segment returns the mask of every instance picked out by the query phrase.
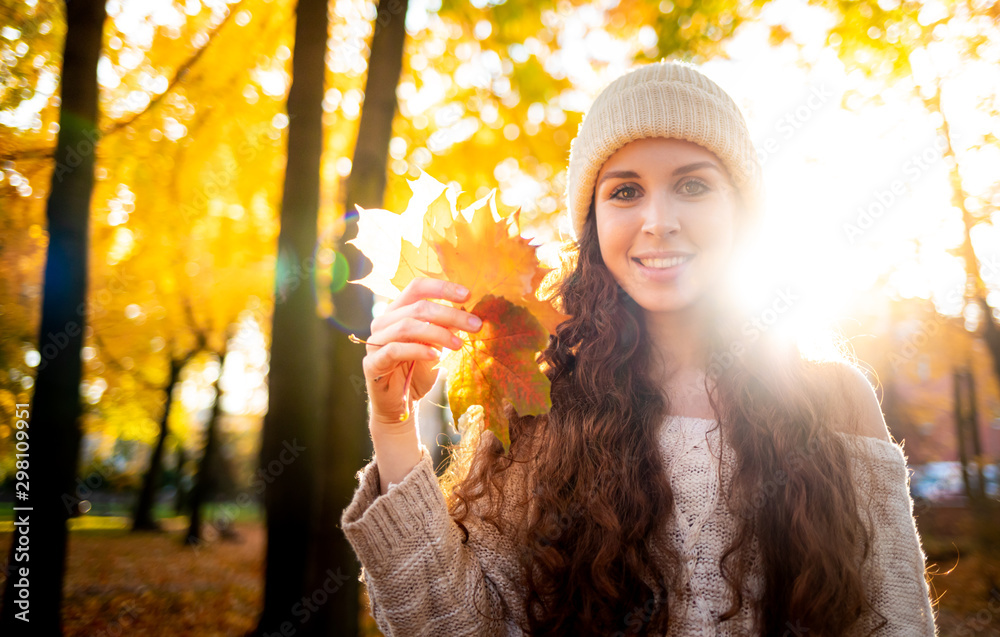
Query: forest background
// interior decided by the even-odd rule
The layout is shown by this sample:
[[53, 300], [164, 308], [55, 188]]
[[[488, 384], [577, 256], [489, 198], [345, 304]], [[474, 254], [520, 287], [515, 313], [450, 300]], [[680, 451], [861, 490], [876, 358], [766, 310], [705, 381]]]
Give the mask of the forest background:
[[[782, 332], [808, 348], [814, 335], [830, 328], [846, 335], [876, 386], [890, 430], [906, 449], [922, 539], [932, 567], [942, 635], [1000, 634], [1000, 576], [997, 469], [1000, 452], [1000, 37], [1000, 2], [967, 1], [687, 0], [640, 1], [345, 0], [1, 1], [0, 25], [0, 555], [6, 555], [0, 632], [19, 629], [25, 589], [37, 634], [377, 634], [357, 578], [358, 562], [336, 525], [356, 485], [355, 473], [370, 457], [360, 348], [347, 335], [364, 336], [387, 300], [346, 282], [364, 277], [371, 264], [348, 242], [357, 234], [357, 206], [403, 212], [422, 172], [445, 182], [464, 207], [495, 188], [502, 213], [520, 208], [521, 226], [551, 265], [570, 229], [563, 199], [569, 146], [587, 106], [605, 84], [634, 65], [666, 58], [693, 61], [731, 93], [745, 113], [765, 172], [767, 203], [760, 261], [745, 272], [745, 296], [766, 331]], [[458, 439], [440, 384], [420, 405], [421, 435], [442, 463], [440, 441]], [[30, 506], [30, 587], [19, 586], [18, 561], [20, 506]]]

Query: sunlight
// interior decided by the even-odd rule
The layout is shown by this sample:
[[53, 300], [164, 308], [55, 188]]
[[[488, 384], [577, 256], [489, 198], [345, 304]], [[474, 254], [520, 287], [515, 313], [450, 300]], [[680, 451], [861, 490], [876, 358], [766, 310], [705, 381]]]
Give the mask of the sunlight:
[[[321, 546], [332, 531], [347, 537], [366, 571], [402, 572], [385, 559], [409, 560], [412, 550], [381, 556], [371, 537], [406, 544], [393, 508], [476, 456], [500, 462], [496, 446], [454, 457], [458, 436], [488, 429], [509, 453], [529, 424], [546, 425], [564, 475], [590, 450], [627, 459], [639, 440], [627, 432], [649, 408], [647, 381], [634, 386], [652, 344], [685, 365], [659, 379], [673, 399], [694, 379], [696, 392], [669, 407], [728, 417], [721, 431], [740, 449], [750, 518], [828, 523], [830, 516], [780, 496], [788, 471], [808, 468], [791, 486], [832, 483], [850, 501], [850, 464], [824, 434], [839, 423], [838, 387], [804, 382], [793, 347], [813, 362], [847, 358], [867, 369], [892, 439], [868, 444], [892, 455], [897, 513], [910, 548], [908, 572], [920, 573], [924, 558], [950, 562], [957, 546], [988, 546], [975, 521], [998, 476], [961, 472], [1000, 457], [997, 330], [1000, 313], [1000, 38], [993, 0], [693, 2], [689, 0], [318, 2], [215, 0], [109, 0], [62, 12], [39, 0], [9, 0], [0, 32], [0, 212], [5, 228], [0, 250], [0, 467], [0, 531], [22, 534], [10, 557], [32, 545], [50, 566], [32, 575], [35, 618], [65, 624], [64, 633], [189, 633], [192, 625], [234, 634], [283, 632], [305, 604], [319, 626], [335, 625], [346, 610], [366, 635], [392, 617], [394, 634], [418, 634], [427, 617], [446, 633], [473, 633], [482, 622], [423, 595], [440, 613], [405, 612], [423, 578], [375, 577], [379, 600], [351, 585], [347, 601], [314, 580], [345, 582], [340, 553]], [[620, 75], [663, 59], [693, 65], [732, 97], [750, 132], [747, 142], [694, 98], [709, 82], [643, 85], [594, 123], [602, 132], [622, 132], [655, 102], [706, 131], [719, 157], [756, 156], [762, 167], [763, 207], [728, 269], [695, 287], [736, 306], [729, 343], [711, 343], [708, 368], [727, 367], [747, 352], [753, 364], [713, 396], [693, 353], [709, 343], [638, 340], [613, 290], [570, 282], [599, 299], [568, 299], [578, 316], [568, 332], [547, 270], [573, 264], [568, 164], [571, 145], [596, 96]], [[686, 215], [677, 234], [635, 232], [630, 241], [704, 254], [729, 231], [705, 238]], [[995, 564], [980, 550], [964, 578], [940, 579], [941, 589], [978, 591]], [[66, 480], [39, 480], [37, 459], [55, 450]], [[409, 294], [400, 292], [425, 275], [463, 286]], [[66, 515], [19, 521], [42, 501], [60, 501]], [[803, 464], [793, 448], [805, 440], [836, 452]], [[436, 367], [417, 365], [421, 349], [401, 342], [442, 345]], [[942, 625], [958, 626], [961, 595], [942, 605]], [[890, 593], [893, 619], [912, 619], [914, 604]], [[636, 472], [597, 457], [583, 474]], [[575, 493], [542, 502], [579, 516]], [[63, 535], [73, 551], [46, 551], [34, 541]], [[560, 546], [571, 547], [579, 525], [563, 521]], [[823, 559], [846, 563], [847, 547], [831, 545]], [[704, 494], [680, 474], [668, 476], [682, 490]], [[391, 602], [381, 614], [363, 612], [366, 601]], [[454, 581], [496, 579], [476, 568]], [[628, 602], [592, 615], [610, 621]], [[135, 604], [126, 599], [139, 581], [145, 591]], [[70, 405], [72, 419], [46, 408]], [[680, 315], [699, 302], [685, 294]], [[666, 434], [664, 452], [684, 437]]]
[[[961, 280], [961, 259], [946, 252], [962, 245], [963, 229], [958, 209], [952, 208], [948, 164], [944, 159], [946, 144], [921, 103], [899, 99], [853, 111], [841, 107], [845, 92], [859, 86], [860, 78], [852, 77], [837, 60], [820, 60], [809, 73], [771, 49], [757, 53], [753, 66], [724, 60], [706, 63], [746, 106], [751, 130], [757, 134], [758, 155], [764, 165], [766, 202], [763, 224], [752, 256], [739, 266], [737, 293], [745, 307], [760, 307], [785, 284], [802, 293], [794, 308], [775, 327], [808, 341], [808, 333], [849, 317], [861, 294], [872, 294], [880, 277], [888, 277], [889, 288], [902, 298], [941, 296]], [[987, 162], [977, 161], [975, 175], [970, 169], [967, 181], [984, 189], [994, 175]], [[994, 86], [998, 75], [996, 68], [980, 66], [967, 84]], [[971, 98], [952, 108], [975, 110]], [[958, 125], [951, 131], [953, 138], [966, 142]], [[987, 266], [983, 277], [1000, 280]], [[992, 245], [984, 235], [979, 246]]]

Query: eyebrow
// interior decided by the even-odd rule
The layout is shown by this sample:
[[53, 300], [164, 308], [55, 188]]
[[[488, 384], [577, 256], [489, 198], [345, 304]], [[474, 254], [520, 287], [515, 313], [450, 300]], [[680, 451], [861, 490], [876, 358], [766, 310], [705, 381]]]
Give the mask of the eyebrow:
[[[715, 163], [710, 161], [703, 161], [694, 163], [679, 167], [673, 171], [672, 176], [677, 176], [696, 171], [703, 168], [711, 168], [721, 173], [721, 171]], [[606, 180], [613, 178], [640, 178], [640, 175], [633, 171], [629, 170], [621, 171], [610, 171], [604, 174], [598, 182], [597, 187]]]

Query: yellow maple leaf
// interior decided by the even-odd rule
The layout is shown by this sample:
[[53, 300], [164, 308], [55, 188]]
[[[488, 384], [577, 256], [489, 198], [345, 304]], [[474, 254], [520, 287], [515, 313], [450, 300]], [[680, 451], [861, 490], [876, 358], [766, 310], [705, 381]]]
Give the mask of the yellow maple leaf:
[[[520, 235], [520, 208], [504, 218], [496, 211], [495, 190], [463, 210], [456, 205], [459, 193], [424, 174], [410, 186], [415, 193], [403, 215], [359, 208], [359, 249], [373, 261], [373, 273], [359, 281], [351, 281], [394, 299], [415, 277], [428, 276], [464, 285], [471, 290], [466, 305], [485, 322], [481, 333], [458, 332], [464, 346], [448, 355], [439, 365], [448, 371], [449, 398], [456, 422], [476, 404], [483, 409], [483, 425], [509, 447], [509, 435], [502, 411], [503, 400], [508, 399], [523, 416], [549, 409], [549, 383], [536, 362], [538, 352], [547, 345], [548, 337], [567, 316], [538, 294], [543, 280], [552, 270], [540, 264], [536, 246]], [[419, 241], [413, 240], [420, 227]]]

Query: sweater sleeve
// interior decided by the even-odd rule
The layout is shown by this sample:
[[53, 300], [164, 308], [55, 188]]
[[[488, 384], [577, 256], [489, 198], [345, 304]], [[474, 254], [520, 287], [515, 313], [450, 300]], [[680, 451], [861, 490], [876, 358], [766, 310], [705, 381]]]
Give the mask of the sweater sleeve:
[[[358, 472], [359, 485], [350, 503], [341, 515], [341, 526], [359, 559], [376, 623], [387, 637], [415, 637], [421, 635], [470, 635], [497, 636], [522, 634], [512, 622], [505, 622], [502, 613], [504, 602], [517, 611], [519, 590], [515, 539], [476, 518], [474, 507], [464, 524], [469, 532], [468, 540], [450, 515], [427, 448], [421, 444], [421, 460], [402, 480], [383, 495], [379, 494], [379, 475], [375, 458]], [[513, 465], [506, 473], [516, 471], [520, 465]]]
[[[897, 444], [867, 436], [840, 434], [847, 436], [857, 453], [852, 458], [859, 493], [868, 500], [874, 525], [874, 534], [871, 551], [863, 569], [870, 603], [888, 622], [874, 634], [878, 637], [916, 636], [934, 637], [937, 633], [925, 572], [926, 559], [913, 515], [913, 503], [909, 490], [909, 476], [903, 450]], [[869, 612], [864, 618], [863, 635], [881, 623], [881, 618]]]

